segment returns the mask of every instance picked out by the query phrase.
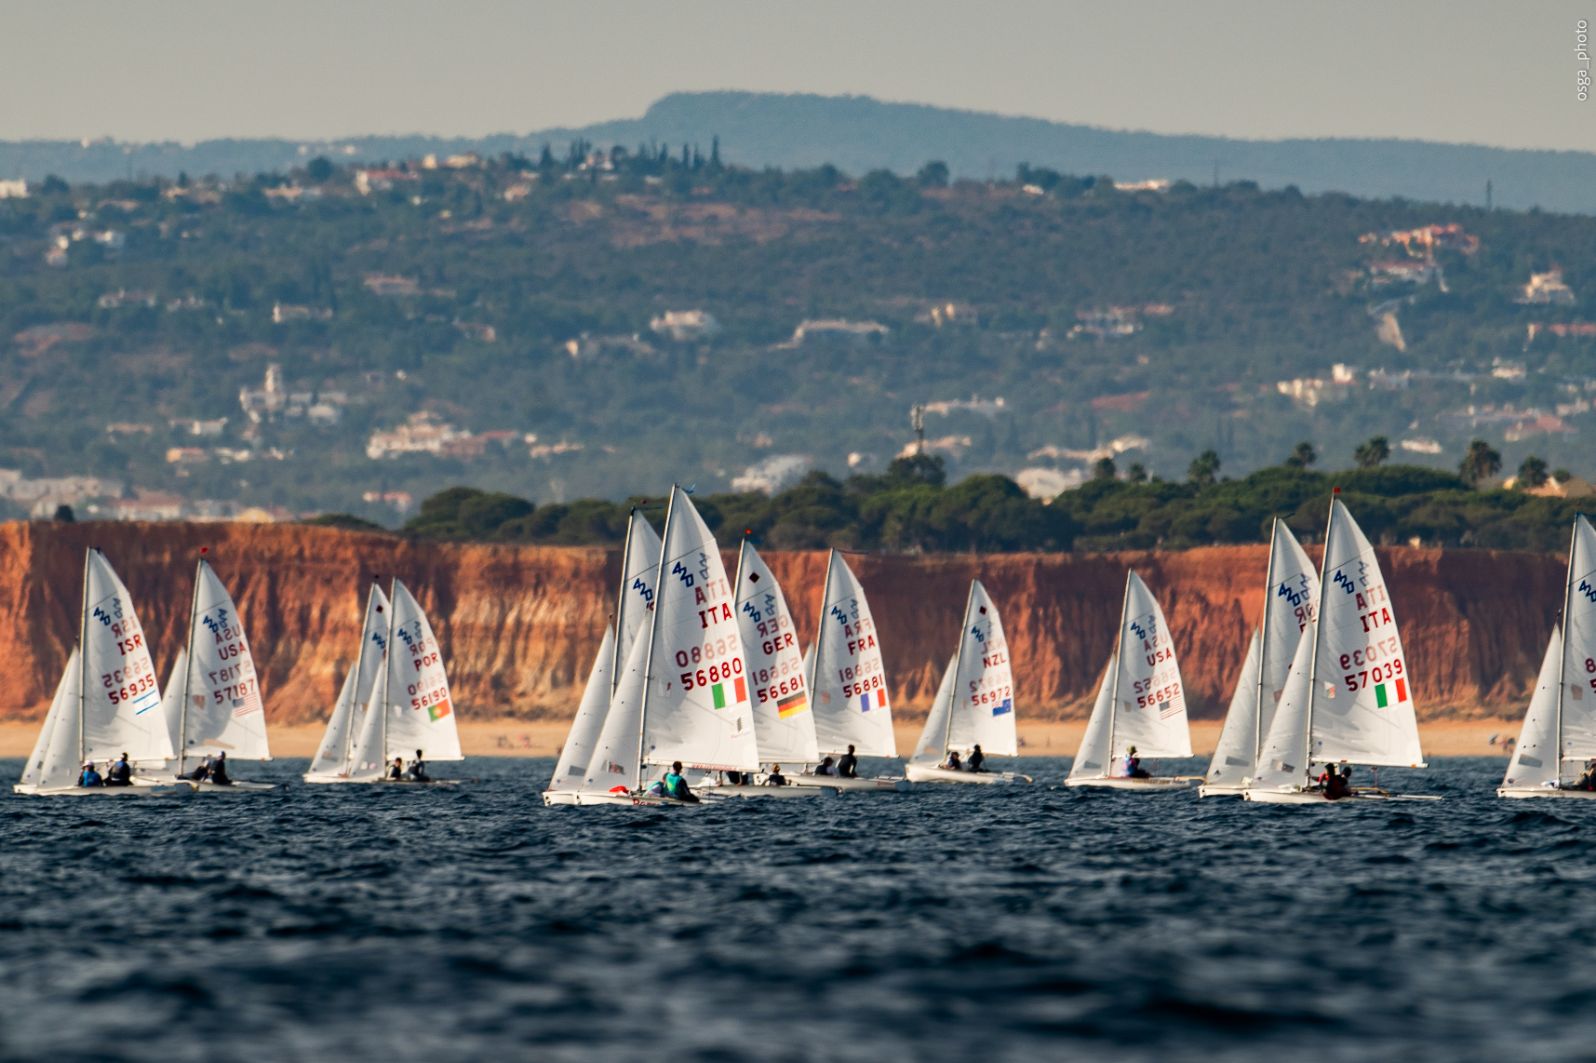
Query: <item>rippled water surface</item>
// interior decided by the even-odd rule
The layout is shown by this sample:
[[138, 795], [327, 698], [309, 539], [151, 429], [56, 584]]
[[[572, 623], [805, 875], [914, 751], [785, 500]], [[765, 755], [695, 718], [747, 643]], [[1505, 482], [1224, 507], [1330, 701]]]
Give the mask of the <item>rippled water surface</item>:
[[[1289, 1051], [1321, 1059], [1590, 1059], [1596, 1052], [1596, 967], [1590, 956], [1596, 910], [1596, 802], [1498, 802], [1500, 760], [1452, 760], [1392, 784], [1445, 796], [1445, 802], [1296, 809], [1058, 787], [1066, 761], [1026, 760], [1034, 787], [936, 787], [808, 801], [736, 802], [690, 810], [544, 808], [537, 796], [551, 763], [488, 759], [457, 766], [480, 781], [452, 790], [288, 786], [268, 795], [129, 800], [0, 799], [0, 1058], [270, 1061], [313, 1058], [766, 1059], [1280, 1059]], [[293, 781], [304, 763], [286, 760], [242, 775]]]

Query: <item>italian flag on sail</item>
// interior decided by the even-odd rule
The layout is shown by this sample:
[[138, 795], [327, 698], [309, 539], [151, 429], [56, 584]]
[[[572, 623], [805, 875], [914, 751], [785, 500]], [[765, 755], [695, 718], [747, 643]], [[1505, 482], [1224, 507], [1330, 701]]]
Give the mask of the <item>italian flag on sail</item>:
[[1377, 708], [1384, 708], [1391, 704], [1393, 693], [1396, 704], [1409, 700], [1405, 678], [1398, 678], [1391, 682], [1382, 682], [1376, 685], [1375, 689]]
[[732, 704], [740, 704], [747, 701], [746, 683], [743, 677], [737, 675], [730, 686], [725, 682], [715, 683], [711, 689], [714, 709], [723, 709], [728, 705], [727, 694], [733, 695]]

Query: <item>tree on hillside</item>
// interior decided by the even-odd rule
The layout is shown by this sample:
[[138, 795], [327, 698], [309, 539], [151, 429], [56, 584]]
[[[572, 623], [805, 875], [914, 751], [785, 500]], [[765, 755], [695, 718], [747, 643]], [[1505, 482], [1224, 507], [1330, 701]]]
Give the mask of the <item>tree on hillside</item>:
[[1517, 486], [1522, 489], [1531, 489], [1543, 486], [1548, 480], [1548, 464], [1537, 456], [1529, 455], [1521, 463], [1517, 472]]
[[921, 167], [917, 174], [917, 181], [923, 187], [929, 187], [942, 188], [948, 185], [950, 177], [950, 170], [945, 162], [938, 160], [932, 160]]
[[940, 456], [917, 453], [912, 455], [895, 459], [889, 466], [885, 475], [887, 483], [892, 486], [905, 486], [924, 485], [938, 487], [943, 486], [947, 479], [945, 463]]
[[1147, 482], [1148, 478], [1148, 473], [1146, 467], [1141, 463], [1132, 463], [1128, 469], [1125, 478], [1127, 482], [1132, 483], [1139, 484]]
[[75, 515], [73, 510], [70, 505], [64, 503], [57, 506], [54, 512], [53, 521], [63, 523], [71, 523], [75, 522]]
[[1105, 456], [1095, 462], [1092, 469], [1092, 479], [1111, 481], [1117, 478], [1117, 468], [1112, 458]]
[[1381, 465], [1390, 457], [1390, 448], [1387, 438], [1383, 436], [1376, 436], [1358, 445], [1354, 453], [1355, 462], [1360, 469], [1372, 469]]
[[1221, 466], [1221, 461], [1217, 453], [1210, 449], [1203, 452], [1192, 461], [1188, 468], [1188, 479], [1193, 483], [1200, 485], [1211, 485], [1216, 482]]
[[1477, 439], [1471, 442], [1464, 458], [1460, 464], [1459, 473], [1464, 481], [1475, 487], [1497, 474], [1501, 468], [1501, 455], [1484, 441]]
[[1311, 442], [1303, 441], [1297, 444], [1290, 455], [1286, 458], [1283, 464], [1290, 468], [1306, 469], [1317, 461], [1318, 454]]
[[335, 167], [325, 156], [318, 156], [310, 160], [306, 167], [306, 175], [310, 180], [319, 184], [327, 181], [334, 175]]
[[1559, 468], [1552, 471], [1551, 478], [1559, 484], [1566, 483], [1572, 479], [1573, 475], [1570, 470], [1563, 468]]

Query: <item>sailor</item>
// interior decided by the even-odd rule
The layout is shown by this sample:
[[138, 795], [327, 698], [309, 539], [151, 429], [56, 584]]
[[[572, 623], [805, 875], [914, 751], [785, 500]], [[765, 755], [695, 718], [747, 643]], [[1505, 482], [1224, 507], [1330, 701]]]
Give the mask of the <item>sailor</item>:
[[824, 776], [831, 777], [837, 775], [837, 771], [832, 757], [828, 755], [824, 757], [820, 763], [816, 768], [814, 774], [818, 776]]
[[957, 751], [949, 751], [947, 758], [941, 767], [947, 770], [956, 771], [962, 770], [962, 765], [960, 757]]
[[1586, 768], [1581, 776], [1573, 785], [1572, 789], [1583, 791], [1596, 791], [1596, 760], [1587, 761]]
[[730, 785], [743, 785], [745, 782], [744, 773], [737, 771], [728, 770], [723, 773], [725, 784]]
[[1135, 746], [1131, 745], [1127, 749], [1125, 757], [1125, 774], [1127, 778], [1140, 779], [1150, 778], [1150, 773], [1141, 767], [1141, 761]]
[[210, 763], [206, 778], [207, 781], [215, 785], [232, 785], [232, 780], [228, 777], [225, 752], [220, 752]]
[[781, 772], [781, 766], [778, 764], [773, 764], [766, 778], [766, 786], [784, 786], [789, 783]]
[[966, 770], [973, 772], [981, 772], [983, 769], [984, 759], [984, 755], [979, 744], [974, 745], [970, 754], [966, 761]]
[[1326, 762], [1321, 772], [1316, 781], [1318, 789], [1324, 790], [1328, 790], [1331, 779], [1336, 775], [1336, 771], [1330, 763]]
[[408, 779], [417, 782], [426, 782], [430, 780], [425, 767], [421, 750], [417, 748], [415, 757], [411, 763], [408, 773]]
[[215, 758], [210, 754], [206, 754], [201, 763], [184, 777], [192, 781], [203, 781], [208, 777]]
[[844, 778], [857, 778], [857, 758], [855, 754], [855, 747], [852, 743], [847, 746], [847, 753], [840, 758], [837, 765], [837, 776]]
[[84, 761], [77, 785], [81, 787], [98, 787], [103, 785], [102, 776], [96, 771], [93, 761]]
[[404, 777], [402, 758], [396, 756], [393, 760], [390, 766], [386, 777], [388, 781], [403, 781]]
[[128, 759], [128, 754], [124, 751], [118, 760], [108, 769], [104, 785], [111, 786], [131, 786], [131, 769]]
[[699, 799], [691, 792], [687, 782], [682, 773], [683, 768], [680, 761], [675, 761], [672, 765], [670, 771], [665, 774], [663, 781], [666, 796], [681, 801], [692, 803], [698, 803]]
[[1327, 800], [1337, 800], [1350, 795], [1350, 767], [1343, 772], [1338, 772], [1332, 765], [1327, 767], [1324, 795]]

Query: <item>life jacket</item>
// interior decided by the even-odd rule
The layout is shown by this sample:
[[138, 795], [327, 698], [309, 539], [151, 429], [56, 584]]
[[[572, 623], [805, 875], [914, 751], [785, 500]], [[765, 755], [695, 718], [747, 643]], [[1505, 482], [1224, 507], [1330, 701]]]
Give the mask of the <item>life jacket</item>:
[[674, 772], [670, 772], [665, 775], [664, 782], [667, 795], [674, 798], [680, 798], [682, 787], [685, 781], [682, 776]]

